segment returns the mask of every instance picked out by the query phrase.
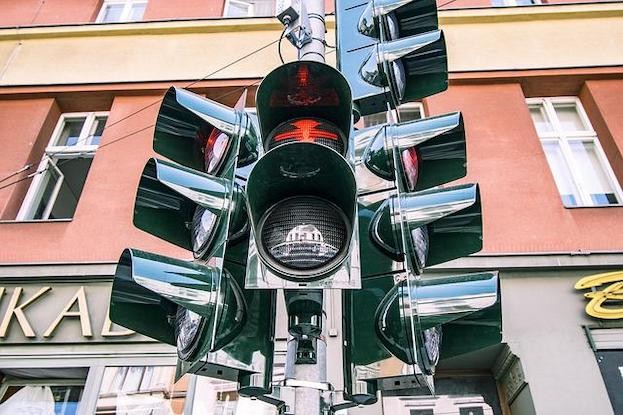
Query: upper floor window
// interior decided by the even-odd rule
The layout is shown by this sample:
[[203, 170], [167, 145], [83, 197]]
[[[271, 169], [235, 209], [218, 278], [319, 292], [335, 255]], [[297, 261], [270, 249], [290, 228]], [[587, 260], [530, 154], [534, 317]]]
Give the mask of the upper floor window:
[[137, 21], [141, 20], [145, 11], [147, 4], [147, 0], [105, 0], [95, 22], [107, 23]]
[[580, 102], [576, 97], [558, 97], [554, 98], [528, 98], [527, 103], [548, 162], [564, 205], [568, 207], [619, 205], [623, 199], [621, 190], [598, 139]]
[[509, 6], [526, 6], [538, 4], [542, 4], [540, 0], [492, 0], [492, 6], [500, 7]]
[[242, 17], [265, 16], [275, 16], [275, 0], [225, 0], [224, 16], [229, 17]]
[[91, 112], [89, 113], [70, 113], [62, 114], [43, 156], [17, 216], [16, 220], [35, 220], [68, 219], [73, 217], [80, 196], [84, 186], [91, 163], [100, 142], [107, 118], [107, 112]]
[[[401, 122], [405, 122], [422, 118], [424, 117], [423, 107], [421, 103], [407, 103], [409, 104], [404, 104], [398, 107], [398, 118]], [[379, 113], [373, 114], [362, 117], [363, 123], [362, 127], [364, 128], [386, 123], [387, 121], [387, 112], [381, 112]]]

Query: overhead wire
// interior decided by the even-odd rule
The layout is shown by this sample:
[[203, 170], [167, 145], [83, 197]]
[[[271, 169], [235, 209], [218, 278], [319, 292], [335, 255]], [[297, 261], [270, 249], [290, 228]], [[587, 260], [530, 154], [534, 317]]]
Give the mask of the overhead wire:
[[437, 9], [440, 9], [450, 4], [455, 2], [456, 1], [458, 0], [450, 0], [438, 6]]

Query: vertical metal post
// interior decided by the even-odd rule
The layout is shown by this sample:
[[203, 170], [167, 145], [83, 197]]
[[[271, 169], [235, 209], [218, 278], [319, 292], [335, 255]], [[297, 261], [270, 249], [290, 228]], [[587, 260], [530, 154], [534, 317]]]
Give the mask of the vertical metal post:
[[[297, 340], [292, 337], [288, 343], [286, 362], [286, 377], [295, 381], [291, 384], [295, 387], [295, 394], [294, 415], [320, 415], [325, 411], [322, 407], [321, 395], [322, 391], [320, 386], [327, 384], [327, 364], [326, 322], [322, 320], [323, 333], [316, 343], [316, 350], [317, 364], [296, 364]], [[307, 12], [311, 31], [312, 41], [301, 47], [298, 52], [298, 60], [305, 60], [321, 62], [325, 62], [325, 13], [324, 0], [301, 0], [303, 6]]]
[[310, 27], [312, 35], [312, 41], [303, 46], [298, 53], [298, 60], [307, 60], [321, 62], [325, 62], [325, 32], [326, 28], [325, 21], [325, 7], [324, 0], [301, 0], [303, 6], [306, 9], [309, 20]]

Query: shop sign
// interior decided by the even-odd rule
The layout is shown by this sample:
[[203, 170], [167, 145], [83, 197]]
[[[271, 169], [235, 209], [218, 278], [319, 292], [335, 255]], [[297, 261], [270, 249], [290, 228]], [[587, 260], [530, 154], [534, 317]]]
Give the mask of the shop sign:
[[601, 319], [623, 319], [623, 271], [616, 271], [588, 276], [581, 279], [575, 284], [575, 288], [579, 290], [585, 290], [589, 289], [592, 291], [584, 294], [589, 301], [585, 309], [587, 314], [593, 317]]
[[111, 283], [98, 282], [79, 285], [64, 283], [31, 285], [27, 284], [17, 285], [0, 285], [0, 345], [38, 342], [55, 343], [96, 342], [125, 341], [129, 340], [136, 341], [147, 340], [147, 338], [127, 329], [113, 325], [108, 316], [108, 307]]

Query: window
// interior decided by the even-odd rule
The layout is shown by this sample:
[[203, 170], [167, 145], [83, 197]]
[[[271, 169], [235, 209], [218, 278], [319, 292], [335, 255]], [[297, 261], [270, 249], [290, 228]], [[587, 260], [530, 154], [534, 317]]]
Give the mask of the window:
[[265, 16], [275, 16], [275, 0], [225, 0], [224, 16], [229, 17], [242, 17]]
[[564, 205], [565, 207], [619, 205], [622, 200], [621, 188], [617, 182], [597, 137], [579, 100], [574, 97], [560, 97], [556, 98], [536, 98], [526, 100], [535, 126]]
[[623, 410], [623, 395], [621, 391], [623, 387], [623, 350], [596, 350], [595, 355], [612, 405], [615, 413], [621, 413]]
[[465, 373], [459, 376], [435, 377], [435, 396], [428, 396], [417, 389], [411, 389], [399, 391], [387, 391], [382, 394], [383, 414], [402, 415], [488, 415], [510, 413], [508, 406], [499, 400], [497, 385], [492, 376], [484, 375], [472, 375]]
[[107, 113], [68, 113], [62, 115], [46, 148], [43, 157], [20, 209], [17, 215], [17, 220], [36, 220], [67, 219], [72, 218], [74, 213], [91, 165], [92, 159], [99, 144], [107, 118]]
[[147, 4], [147, 0], [105, 0], [95, 22], [107, 23], [137, 21], [141, 20], [145, 11]]
[[188, 392], [188, 376], [185, 376], [175, 383], [175, 366], [125, 366], [121, 367], [106, 367], [103, 376], [98, 396], [95, 414], [100, 415], [127, 414], [156, 414], [179, 415], [185, 414], [186, 399]]
[[[269, 404], [252, 398], [240, 396], [237, 391], [238, 385], [236, 382], [225, 381], [197, 375], [194, 393], [195, 399], [193, 406], [192, 415], [246, 415], [250, 414], [257, 415], [277, 415], [278, 413], [275, 406]], [[279, 386], [275, 385], [275, 390], [277, 393]]]
[[492, 6], [498, 7], [513, 6], [528, 6], [537, 4], [541, 4], [541, 0], [492, 0]]
[[[1, 373], [5, 376], [0, 384], [0, 415], [27, 414], [74, 415], [78, 413], [78, 408], [83, 394], [87, 369], [83, 368], [68, 368], [66, 369], [3, 369]], [[58, 375], [60, 378], [50, 378], [49, 375]]]
[[[402, 105], [398, 108], [398, 118], [400, 122], [404, 122], [424, 118], [424, 113], [422, 103], [410, 103]], [[363, 123], [362, 127], [364, 128], [385, 123], [387, 122], [387, 112], [383, 112], [364, 116], [362, 117]]]

